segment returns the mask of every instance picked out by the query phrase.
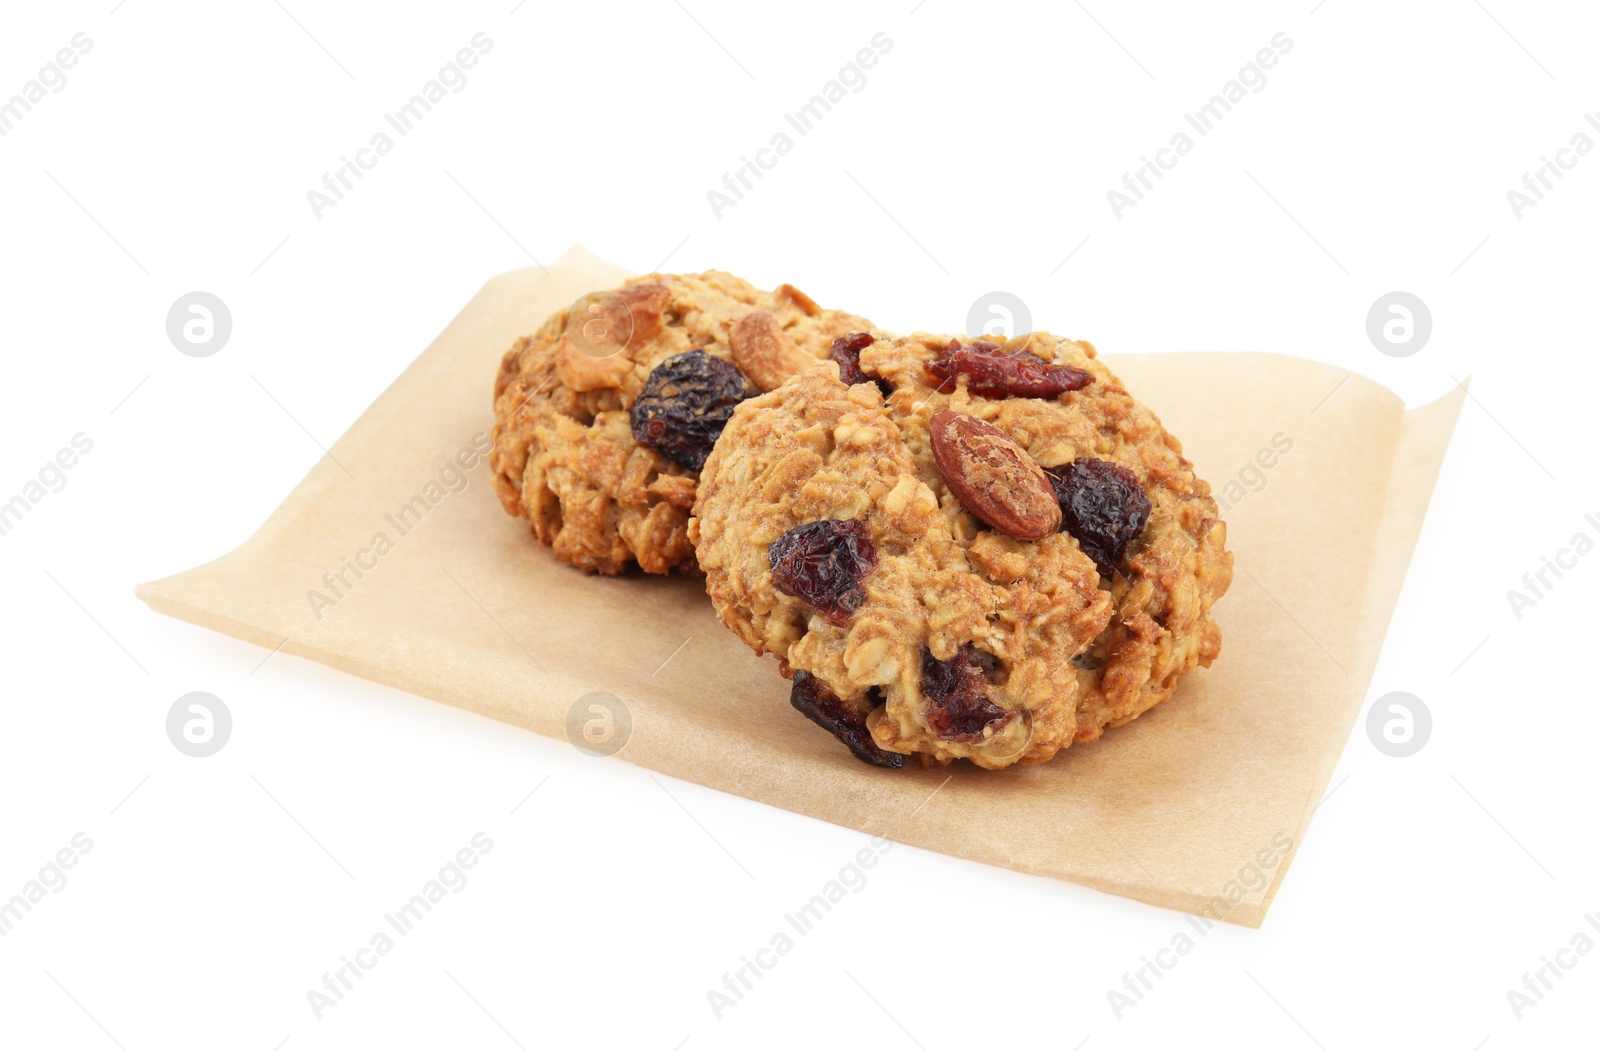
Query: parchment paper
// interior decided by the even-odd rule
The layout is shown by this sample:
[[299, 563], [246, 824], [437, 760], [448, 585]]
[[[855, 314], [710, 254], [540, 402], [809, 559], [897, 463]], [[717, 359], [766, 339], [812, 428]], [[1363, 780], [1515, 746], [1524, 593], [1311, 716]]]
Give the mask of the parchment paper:
[[1206, 353], [1106, 358], [1132, 391], [1159, 414], [1224, 504], [1237, 577], [1215, 612], [1224, 630], [1220, 660], [1189, 678], [1173, 699], [1093, 744], [1073, 746], [1049, 764], [994, 773], [958, 764], [942, 770], [867, 768], [791, 708], [773, 659], [756, 657], [718, 622], [698, 578], [589, 578], [557, 562], [496, 501], [484, 455], [460, 478], [446, 466], [474, 460], [474, 437], [490, 431], [494, 371], [509, 344], [585, 292], [613, 286], [627, 274], [576, 246], [547, 273], [528, 269], [495, 277], [357, 422], [244, 545], [216, 561], [136, 589], [153, 610], [561, 739], [570, 707], [589, 692], [614, 694], [631, 712], [631, 736], [618, 756], [651, 769], [919, 847], [1073, 882], [1215, 919], [1258, 927], [1321, 798], [1364, 697], [1464, 392], [1410, 411], [1387, 389], [1336, 367], [1264, 353]]

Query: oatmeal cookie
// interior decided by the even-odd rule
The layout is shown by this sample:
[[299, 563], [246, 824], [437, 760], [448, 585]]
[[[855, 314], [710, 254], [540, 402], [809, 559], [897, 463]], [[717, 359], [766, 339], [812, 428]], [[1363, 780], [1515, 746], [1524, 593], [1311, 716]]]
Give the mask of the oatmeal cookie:
[[587, 572], [618, 574], [634, 563], [652, 574], [697, 567], [686, 529], [699, 468], [734, 406], [749, 393], [769, 390], [827, 353], [833, 340], [844, 333], [871, 328], [863, 318], [823, 308], [789, 284], [767, 293], [728, 273], [711, 271], [694, 275], [650, 275], [629, 280], [620, 289], [591, 295], [548, 319], [534, 335], [522, 338], [505, 354], [495, 383], [492, 467], [497, 492], [507, 513], [528, 518], [534, 536], [559, 558]]
[[836, 342], [832, 362], [814, 365], [776, 390], [739, 404], [703, 468], [690, 530], [713, 602], [724, 622], [759, 653], [772, 652], [793, 684], [793, 705], [868, 762], [897, 767], [908, 754], [937, 765], [961, 757], [987, 768], [1044, 762], [1075, 741], [1091, 740], [1170, 697], [1182, 676], [1217, 657], [1221, 634], [1209, 611], [1231, 582], [1232, 563], [1216, 504], [1173, 438], [1084, 344], [1039, 333], [1002, 345], [918, 334], [902, 339], [855, 337]]

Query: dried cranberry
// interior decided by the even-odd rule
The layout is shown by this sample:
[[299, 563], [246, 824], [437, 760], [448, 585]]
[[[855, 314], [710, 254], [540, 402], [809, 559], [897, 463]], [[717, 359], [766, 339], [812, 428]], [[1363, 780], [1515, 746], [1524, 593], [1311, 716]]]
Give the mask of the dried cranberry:
[[968, 393], [987, 398], [1025, 397], [1048, 399], [1086, 387], [1094, 379], [1090, 373], [1072, 366], [1052, 364], [1029, 352], [1007, 353], [998, 344], [980, 339], [965, 347], [953, 338], [950, 344], [926, 367], [939, 391], [946, 393], [955, 391], [957, 376], [966, 375]]
[[632, 437], [658, 451], [671, 461], [698, 472], [739, 402], [747, 396], [746, 380], [733, 364], [696, 349], [667, 358], [653, 369], [631, 410]]
[[1082, 458], [1074, 462], [1046, 470], [1062, 510], [1062, 530], [1076, 538], [1082, 551], [1094, 560], [1102, 575], [1110, 575], [1123, 559], [1127, 546], [1142, 533], [1151, 509], [1148, 496], [1132, 471], [1120, 465], [1093, 458]]
[[868, 332], [859, 332], [836, 338], [830, 346], [830, 357], [838, 364], [841, 381], [848, 385], [874, 382], [886, 396], [893, 392], [887, 381], [867, 374], [860, 364], [861, 351], [875, 342], [877, 338]]
[[877, 555], [864, 522], [847, 520], [822, 520], [791, 528], [769, 546], [769, 559], [774, 587], [781, 592], [804, 600], [836, 624], [845, 623], [866, 598], [861, 581], [877, 565]]
[[925, 649], [922, 659], [922, 691], [929, 702], [926, 721], [939, 738], [952, 741], [973, 742], [984, 740], [986, 728], [997, 733], [1016, 718], [1016, 713], [1002, 708], [988, 698], [985, 689], [989, 676], [998, 666], [993, 656], [966, 644], [948, 661], [940, 661]]
[[865, 714], [844, 702], [811, 674], [801, 670], [795, 670], [791, 693], [791, 703], [794, 708], [845, 744], [856, 758], [871, 765], [888, 768], [902, 768], [904, 760], [903, 754], [883, 750], [877, 745], [866, 725]]

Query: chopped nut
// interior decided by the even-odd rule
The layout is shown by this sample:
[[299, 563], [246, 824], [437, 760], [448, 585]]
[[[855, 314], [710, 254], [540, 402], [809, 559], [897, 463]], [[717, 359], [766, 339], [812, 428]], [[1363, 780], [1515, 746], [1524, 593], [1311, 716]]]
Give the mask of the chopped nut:
[[764, 392], [774, 390], [790, 377], [802, 371], [817, 360], [799, 349], [774, 318], [764, 311], [754, 311], [737, 320], [730, 328], [729, 341], [733, 361], [750, 381]]
[[1021, 447], [996, 428], [978, 418], [943, 409], [930, 419], [929, 430], [934, 460], [951, 492], [971, 514], [999, 532], [1023, 541], [1041, 540], [1058, 530], [1062, 513], [1046, 474]]
[[818, 304], [807, 295], [790, 284], [785, 283], [778, 286], [774, 291], [775, 295], [787, 299], [808, 316], [815, 317], [821, 313], [821, 309]]

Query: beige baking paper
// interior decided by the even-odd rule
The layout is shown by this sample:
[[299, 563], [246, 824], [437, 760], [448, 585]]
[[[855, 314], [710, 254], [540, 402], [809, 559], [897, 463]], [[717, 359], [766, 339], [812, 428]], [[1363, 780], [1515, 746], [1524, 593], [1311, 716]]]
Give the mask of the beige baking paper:
[[[532, 268], [495, 277], [351, 428], [245, 545], [216, 561], [136, 589], [153, 610], [561, 739], [568, 736], [568, 712], [586, 693], [611, 693], [629, 708], [633, 729], [619, 758], [694, 782], [930, 850], [1077, 883], [1175, 909], [1258, 927], [1323, 793], [1363, 700], [1464, 392], [1408, 412], [1386, 388], [1332, 366], [1262, 353], [1203, 353], [1107, 358], [1132, 391], [1159, 414], [1222, 501], [1237, 572], [1215, 613], [1225, 632], [1220, 660], [1188, 678], [1172, 700], [1093, 744], [1074, 746], [1046, 765], [994, 773], [959, 764], [940, 770], [868, 768], [790, 707], [773, 658], [757, 658], [718, 622], [696, 577], [591, 578], [555, 561], [498, 503], [482, 456], [462, 483], [447, 467], [490, 430], [492, 381], [507, 346], [587, 291], [614, 286], [626, 273], [576, 247], [546, 273]], [[333, 591], [323, 581], [350, 561], [370, 566]]]

